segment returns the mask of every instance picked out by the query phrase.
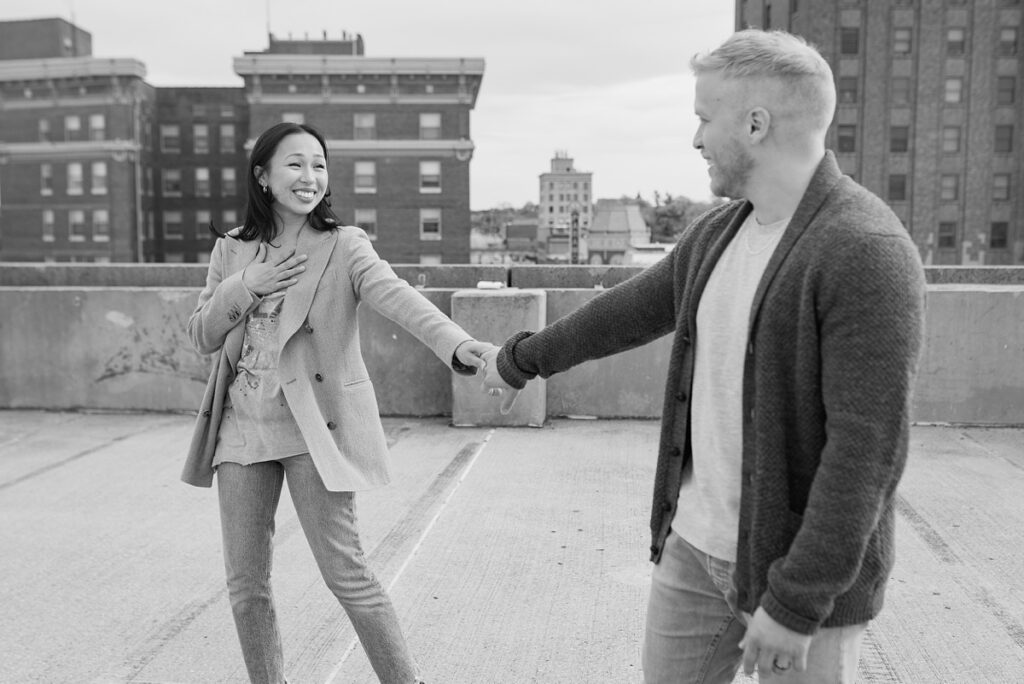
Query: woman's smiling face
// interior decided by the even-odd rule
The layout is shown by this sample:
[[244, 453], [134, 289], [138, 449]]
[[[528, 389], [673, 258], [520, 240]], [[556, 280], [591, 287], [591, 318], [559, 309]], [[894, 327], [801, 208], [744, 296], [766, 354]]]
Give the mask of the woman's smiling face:
[[284, 137], [279, 143], [267, 166], [256, 169], [261, 185], [265, 185], [273, 197], [273, 210], [285, 222], [292, 218], [308, 216], [324, 197], [328, 186], [328, 172], [325, 152], [316, 138], [308, 133], [295, 133]]

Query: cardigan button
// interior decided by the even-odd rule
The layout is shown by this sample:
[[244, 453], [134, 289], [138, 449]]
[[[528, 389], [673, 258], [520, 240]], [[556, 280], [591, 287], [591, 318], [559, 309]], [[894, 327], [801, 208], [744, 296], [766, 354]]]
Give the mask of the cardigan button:
[[320, 373], [316, 373], [314, 377], [315, 377], [316, 381], [321, 382], [323, 381], [323, 377]]
[[678, 400], [676, 401], [682, 402], [686, 401], [687, 397], [687, 395], [685, 391], [679, 391], [674, 397]]
[[682, 450], [677, 446], [673, 446], [670, 452], [671, 456], [676, 457], [677, 457], [681, 456], [682, 452]]
[[667, 501], [663, 501], [661, 506], [663, 511], [668, 512], [672, 510], [673, 506], [671, 502]]
[[337, 427], [336, 423], [333, 421], [329, 421], [327, 424], [327, 428], [332, 431], [336, 429]]

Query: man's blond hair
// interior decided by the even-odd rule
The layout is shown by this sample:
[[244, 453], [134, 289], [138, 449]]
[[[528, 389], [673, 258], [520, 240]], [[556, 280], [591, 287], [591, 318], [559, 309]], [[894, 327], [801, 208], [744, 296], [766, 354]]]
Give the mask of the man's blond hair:
[[695, 55], [689, 63], [695, 76], [716, 73], [725, 78], [750, 81], [753, 85], [775, 83], [786, 92], [782, 104], [789, 111], [772, 113], [789, 115], [802, 120], [821, 133], [828, 129], [834, 115], [836, 99], [832, 69], [816, 48], [800, 37], [780, 30], [747, 29], [735, 33], [715, 50]]

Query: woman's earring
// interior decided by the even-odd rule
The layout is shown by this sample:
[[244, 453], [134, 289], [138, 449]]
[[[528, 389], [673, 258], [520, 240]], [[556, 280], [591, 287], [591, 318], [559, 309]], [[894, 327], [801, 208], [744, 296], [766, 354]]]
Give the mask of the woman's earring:
[[266, 183], [260, 183], [261, 189], [265, 195], [268, 191], [268, 187]]

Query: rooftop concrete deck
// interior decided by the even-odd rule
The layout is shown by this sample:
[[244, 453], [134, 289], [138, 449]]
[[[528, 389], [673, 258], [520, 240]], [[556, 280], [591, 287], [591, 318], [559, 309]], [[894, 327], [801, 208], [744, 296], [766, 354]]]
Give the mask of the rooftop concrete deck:
[[[390, 592], [428, 681], [434, 684], [640, 682], [639, 656], [649, 575], [647, 522], [658, 426], [657, 421], [553, 420], [543, 428], [451, 428], [446, 419], [386, 419], [396, 475], [391, 487], [359, 495], [360, 526], [371, 563]], [[0, 682], [210, 683], [246, 681], [224, 588], [215, 492], [180, 484], [178, 475], [192, 420], [188, 415], [0, 411]], [[869, 629], [861, 669], [862, 682], [1020, 682], [1024, 675], [1024, 429], [916, 427], [912, 434], [912, 457], [899, 493], [898, 562], [890, 583], [887, 608]], [[291, 682], [361, 684], [375, 681], [344, 614], [321, 583], [285, 490], [278, 516], [275, 585]]]

